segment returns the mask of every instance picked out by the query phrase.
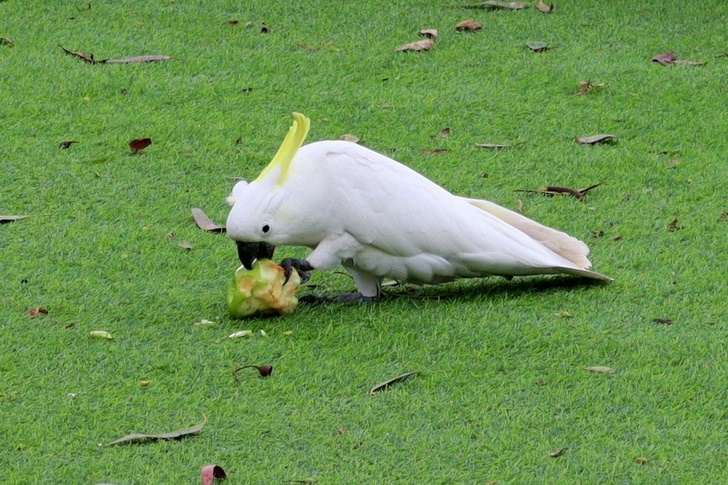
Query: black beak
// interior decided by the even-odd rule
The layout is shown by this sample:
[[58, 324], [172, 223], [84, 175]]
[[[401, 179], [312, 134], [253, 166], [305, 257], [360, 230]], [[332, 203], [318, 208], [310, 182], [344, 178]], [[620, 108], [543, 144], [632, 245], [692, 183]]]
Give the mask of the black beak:
[[248, 243], [237, 241], [238, 256], [241, 262], [246, 269], [251, 270], [253, 266], [254, 261], [258, 259], [271, 259], [274, 253], [275, 247], [267, 243], [263, 242]]

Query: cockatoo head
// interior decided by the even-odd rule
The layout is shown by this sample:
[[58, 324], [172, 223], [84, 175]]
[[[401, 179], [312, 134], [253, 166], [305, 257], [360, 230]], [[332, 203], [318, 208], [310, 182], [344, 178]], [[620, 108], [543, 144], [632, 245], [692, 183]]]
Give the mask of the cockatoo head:
[[310, 128], [310, 119], [299, 113], [293, 113], [294, 121], [278, 151], [270, 163], [261, 173], [255, 181], [248, 183], [241, 181], [236, 184], [227, 200], [232, 206], [226, 222], [227, 235], [236, 241], [240, 261], [248, 269], [252, 269], [255, 259], [272, 258], [275, 246], [284, 243], [288, 237], [283, 226], [276, 223], [286, 216], [280, 212], [286, 211], [282, 203], [285, 195], [283, 186], [287, 179], [292, 160], [305, 139]]

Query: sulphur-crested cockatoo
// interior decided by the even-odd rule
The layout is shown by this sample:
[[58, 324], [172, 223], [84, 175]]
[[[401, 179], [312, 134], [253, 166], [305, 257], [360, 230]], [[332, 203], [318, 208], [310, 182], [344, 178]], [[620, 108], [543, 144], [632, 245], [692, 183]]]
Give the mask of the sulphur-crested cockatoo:
[[304, 259], [285, 259], [281, 263], [288, 273], [294, 269], [306, 277], [309, 271], [331, 269], [340, 264], [353, 276], [358, 292], [351, 299], [379, 298], [382, 279], [386, 277], [401, 282], [434, 284], [464, 278], [498, 275], [507, 276], [563, 273], [600, 280], [611, 278], [590, 270], [589, 249], [582, 241], [488, 201], [456, 196], [413, 170], [386, 156], [349, 141], [321, 141], [302, 146], [310, 127], [310, 119], [294, 112], [294, 121], [273, 160], [252, 183], [237, 182], [228, 201], [232, 206], [226, 222], [227, 234], [237, 243], [239, 260], [248, 269], [256, 259], [271, 258], [275, 247], [283, 245], [306, 246], [314, 250]]

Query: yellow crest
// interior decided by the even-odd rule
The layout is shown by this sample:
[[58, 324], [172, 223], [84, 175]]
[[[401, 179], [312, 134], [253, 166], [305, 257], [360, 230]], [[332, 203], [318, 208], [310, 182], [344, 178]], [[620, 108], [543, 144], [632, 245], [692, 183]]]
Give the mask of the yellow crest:
[[287, 178], [292, 160], [304, 141], [310, 128], [310, 119], [301, 113], [293, 112], [294, 120], [285, 138], [277, 152], [270, 163], [260, 174], [256, 181], [262, 180], [279, 165], [281, 170], [276, 184], [280, 186], [284, 184]]

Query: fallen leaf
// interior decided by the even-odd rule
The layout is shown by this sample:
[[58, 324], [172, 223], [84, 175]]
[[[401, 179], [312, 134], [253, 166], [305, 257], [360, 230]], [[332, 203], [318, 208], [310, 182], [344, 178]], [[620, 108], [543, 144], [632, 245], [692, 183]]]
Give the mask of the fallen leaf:
[[382, 382], [374, 386], [370, 391], [370, 395], [374, 395], [378, 392], [385, 389], [391, 385], [398, 382], [402, 382], [413, 376], [417, 375], [420, 372], [415, 371], [413, 372], [408, 372], [392, 378]]
[[553, 12], [554, 8], [553, 4], [548, 4], [544, 2], [541, 0], [539, 0], [535, 5], [538, 10], [544, 13], [548, 13]]
[[476, 143], [475, 146], [480, 148], [493, 149], [500, 149], [509, 148], [513, 146], [522, 144], [525, 142], [516, 142], [512, 144], [508, 144], [486, 143]]
[[66, 53], [80, 58], [89, 63], [94, 64], [98, 62], [94, 59], [94, 55], [90, 53], [86, 53], [81, 51], [72, 51], [63, 47], [59, 45], [60, 48]]
[[643, 456], [639, 456], [634, 458], [634, 462], [640, 464], [644, 464], [648, 463], [649, 460], [645, 457]]
[[141, 387], [147, 387], [151, 382], [151, 380], [140, 380], [138, 384]]
[[2, 224], [14, 222], [23, 219], [27, 218], [29, 216], [19, 215], [0, 215], [0, 224]]
[[526, 8], [527, 3], [523, 2], [502, 2], [491, 0], [489, 0], [481, 3], [475, 4], [462, 5], [462, 7], [467, 8], [487, 8], [494, 9], [501, 8], [505, 9], [518, 10]]
[[549, 456], [553, 458], [557, 458], [564, 455], [564, 453], [569, 449], [565, 447], [551, 452], [550, 451]]
[[422, 153], [426, 153], [435, 154], [444, 153], [450, 151], [450, 149], [446, 148], [435, 148], [431, 149], [421, 148], [417, 150]]
[[604, 236], [605, 234], [603, 230], [591, 230], [590, 233], [591, 233], [591, 237], [595, 238], [599, 238]]
[[100, 62], [108, 64], [128, 64], [132, 63], [153, 62], [164, 61], [173, 59], [172, 57], [167, 55], [143, 55], [141, 56], [136, 56], [117, 59], [108, 59]]
[[433, 39], [436, 39], [439, 35], [439, 33], [437, 29], [421, 29], [418, 33], [423, 36]]
[[210, 219], [207, 215], [202, 209], [195, 207], [191, 208], [192, 216], [199, 228], [205, 231], [212, 232], [225, 232], [225, 227], [219, 225]]
[[568, 319], [573, 318], [573, 314], [565, 310], [561, 310], [557, 312], [556, 311], [555, 315], [561, 318]]
[[59, 148], [64, 149], [69, 149], [72, 144], [79, 143], [78, 141], [72, 140], [65, 140], [59, 143]]
[[450, 135], [451, 134], [451, 130], [449, 127], [445, 127], [437, 133], [437, 136], [444, 137], [446, 137]]
[[560, 186], [548, 186], [545, 188], [540, 190], [520, 189], [515, 191], [520, 192], [537, 193], [550, 196], [557, 195], [571, 195], [580, 200], [585, 198], [587, 192], [603, 184], [602, 182], [583, 188], [575, 188]]
[[206, 422], [206, 420], [199, 424], [191, 427], [163, 433], [153, 434], [139, 433], [127, 435], [111, 442], [107, 446], [115, 445], [125, 443], [135, 443], [153, 440], [160, 440], [179, 439], [199, 433], [202, 429]]
[[609, 134], [596, 134], [598, 135], [584, 136], [575, 137], [575, 141], [580, 144], [592, 144], [610, 142], [615, 141], [619, 138], [615, 135]]
[[352, 142], [354, 143], [358, 143], [361, 139], [355, 135], [346, 133], [348, 134], [346, 134], [341, 135], [338, 139], [340, 140]]
[[677, 218], [674, 218], [669, 224], [667, 228], [668, 233], [669, 232], [675, 232], [684, 228], [679, 222]]
[[149, 138], [138, 138], [129, 142], [129, 146], [132, 152], [133, 153], [137, 153], [144, 149], [152, 144], [152, 140]]
[[308, 484], [314, 484], [316, 483], [316, 479], [309, 477], [310, 478], [285, 480], [285, 482], [293, 483]]
[[459, 22], [455, 25], [455, 29], [459, 31], [476, 31], [482, 28], [483, 26], [482, 24], [472, 19], [467, 19], [469, 20], [464, 20]]
[[9, 47], [13, 47], [15, 46], [15, 42], [12, 38], [6, 37], [0, 37], [0, 45], [5, 45]]
[[707, 64], [708, 63], [704, 61], [686, 60], [675, 60], [671, 63], [676, 64], [686, 65], [693, 66], [702, 66]]
[[540, 41], [534, 41], [532, 42], [528, 42], [527, 41], [526, 46], [534, 52], [542, 52], [550, 49], [550, 48], [546, 42]]
[[38, 307], [31, 308], [28, 313], [28, 316], [32, 318], [37, 316], [40, 314], [48, 314], [48, 310], [43, 307], [38, 306]]
[[225, 479], [227, 476], [223, 468], [218, 465], [214, 464], [209, 464], [202, 467], [201, 472], [201, 481], [202, 485], [212, 485], [215, 478]]
[[652, 322], [665, 325], [673, 325], [674, 323], [674, 321], [672, 319], [668, 318], [654, 318], [652, 321]]
[[666, 53], [658, 54], [651, 58], [651, 61], [661, 63], [659, 64], [665, 65], [669, 64], [675, 61], [678, 57], [672, 52], [664, 52]]
[[591, 80], [580, 80], [579, 83], [579, 88], [577, 94], [581, 95], [585, 95], [597, 88], [600, 88], [606, 86], [606, 83], [592, 83]]
[[177, 243], [178, 247], [182, 248], [186, 250], [190, 250], [194, 249], [194, 245], [191, 243], [185, 240], [181, 240]]
[[588, 371], [596, 373], [607, 373], [612, 374], [616, 372], [613, 368], [606, 366], [593, 366], [584, 368]]
[[232, 19], [225, 22], [229, 25], [235, 25], [239, 24], [239, 20], [235, 19]]
[[435, 45], [435, 41], [431, 38], [428, 38], [418, 41], [404, 44], [394, 50], [398, 51], [426, 51], [430, 49]]
[[211, 326], [215, 325], [215, 322], [210, 320], [205, 319], [201, 319], [200, 321], [194, 323], [194, 326], [203, 327], [207, 326]]
[[254, 365], [246, 365], [239, 367], [235, 368], [232, 372], [233, 376], [234, 376], [235, 380], [239, 380], [238, 373], [240, 370], [248, 368], [255, 368], [259, 372], [260, 376], [264, 378], [270, 376], [273, 370], [273, 366], [269, 364], [265, 364], [260, 366]]
[[[723, 222], [728, 221], [728, 211], [724, 211], [718, 218], [719, 223], [720, 222]], [[2, 217], [4, 216], [0, 216], [0, 218]], [[0, 221], [1, 223], [1, 219]]]
[[232, 338], [231, 339], [243, 337], [248, 337], [253, 335], [253, 331], [251, 330], [241, 330], [233, 333], [228, 336], [228, 338]]
[[113, 339], [112, 334], [106, 331], [96, 330], [97, 331], [92, 331], [90, 332], [90, 336], [94, 338]]

